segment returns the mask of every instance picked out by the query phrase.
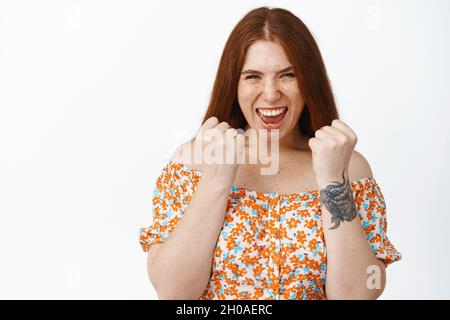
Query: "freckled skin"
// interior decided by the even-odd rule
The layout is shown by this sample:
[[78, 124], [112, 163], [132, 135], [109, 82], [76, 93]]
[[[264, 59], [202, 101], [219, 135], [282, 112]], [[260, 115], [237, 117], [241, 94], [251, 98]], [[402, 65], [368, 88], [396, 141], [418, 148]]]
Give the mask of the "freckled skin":
[[[260, 71], [260, 74], [246, 73], [239, 76], [237, 95], [240, 108], [247, 122], [247, 126], [242, 129], [263, 129], [262, 122], [257, 113], [257, 107], [287, 106], [288, 110], [279, 129], [280, 164], [277, 174], [271, 177], [267, 176], [266, 179], [249, 179], [248, 175], [252, 175], [261, 167], [253, 165], [241, 165], [235, 180], [235, 184], [258, 190], [264, 189], [270, 191], [284, 188], [284, 193], [294, 192], [300, 190], [310, 190], [315, 188], [315, 184], [305, 169], [298, 166], [311, 161], [304, 157], [304, 153], [310, 153], [308, 142], [309, 138], [298, 129], [298, 122], [305, 105], [305, 101], [299, 86], [300, 77], [296, 70], [279, 72], [293, 66], [281, 45], [277, 42], [258, 40], [248, 48], [241, 72], [248, 70]], [[295, 186], [289, 174], [297, 174], [300, 186]], [[270, 149], [270, 138], [268, 138], [268, 149]], [[249, 154], [249, 150], [245, 149], [245, 154]]]
[[293, 130], [297, 124], [305, 104], [304, 99], [299, 89], [297, 76], [294, 71], [282, 74], [277, 74], [277, 72], [291, 65], [289, 60], [281, 45], [275, 42], [265, 41], [260, 40], [251, 45], [248, 49], [242, 71], [250, 69], [262, 72], [262, 75], [241, 75], [238, 84], [238, 101], [241, 109], [248, 124], [247, 128], [261, 129], [260, 120], [255, 109], [259, 107], [276, 106], [288, 106], [288, 111], [279, 130], [279, 139], [281, 143], [291, 141], [303, 140], [299, 139], [297, 130]]

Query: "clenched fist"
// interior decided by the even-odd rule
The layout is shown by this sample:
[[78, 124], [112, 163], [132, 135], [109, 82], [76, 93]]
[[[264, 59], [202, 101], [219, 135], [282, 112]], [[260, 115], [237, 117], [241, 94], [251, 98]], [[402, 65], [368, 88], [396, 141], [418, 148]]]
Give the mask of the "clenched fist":
[[223, 122], [220, 123], [216, 117], [211, 117], [206, 120], [199, 130], [195, 139], [194, 148], [194, 162], [205, 165], [203, 171], [205, 175], [215, 176], [227, 184], [232, 184], [239, 166], [239, 159], [241, 158], [245, 147], [245, 140], [243, 130], [239, 130], [230, 127], [229, 123]]
[[344, 175], [348, 180], [348, 168], [351, 157], [357, 141], [357, 137], [352, 129], [340, 120], [336, 119], [332, 121], [331, 126], [325, 126], [316, 131], [314, 138], [309, 139], [309, 146], [312, 151], [313, 168], [318, 186], [321, 189], [334, 182], [342, 182]]

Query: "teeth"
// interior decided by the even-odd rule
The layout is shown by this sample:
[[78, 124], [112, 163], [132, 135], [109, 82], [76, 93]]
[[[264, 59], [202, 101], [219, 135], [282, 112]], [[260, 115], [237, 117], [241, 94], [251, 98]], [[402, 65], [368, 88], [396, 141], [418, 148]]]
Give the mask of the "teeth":
[[283, 108], [271, 109], [273, 110], [262, 109], [258, 109], [258, 110], [262, 115], [267, 116], [276, 116], [280, 114], [284, 111], [285, 107], [281, 107]]

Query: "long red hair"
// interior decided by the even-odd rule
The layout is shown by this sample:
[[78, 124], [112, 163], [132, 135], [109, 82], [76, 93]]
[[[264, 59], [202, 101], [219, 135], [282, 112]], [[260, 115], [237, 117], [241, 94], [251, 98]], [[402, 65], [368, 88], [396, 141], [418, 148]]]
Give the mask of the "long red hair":
[[333, 119], [338, 119], [339, 117], [331, 86], [322, 57], [317, 44], [307, 27], [299, 18], [287, 10], [279, 8], [260, 7], [249, 12], [239, 21], [232, 31], [227, 41], [220, 60], [209, 104], [202, 122], [213, 116], [217, 117], [220, 122], [224, 121], [234, 128], [245, 128], [247, 122], [240, 108], [237, 97], [237, 90], [240, 74], [244, 63], [247, 50], [255, 41], [262, 40], [278, 42], [284, 49], [288, 58], [293, 66], [298, 82], [300, 91], [305, 101], [305, 105], [298, 123], [300, 129], [306, 136], [313, 137], [316, 130], [325, 125], [330, 125]]

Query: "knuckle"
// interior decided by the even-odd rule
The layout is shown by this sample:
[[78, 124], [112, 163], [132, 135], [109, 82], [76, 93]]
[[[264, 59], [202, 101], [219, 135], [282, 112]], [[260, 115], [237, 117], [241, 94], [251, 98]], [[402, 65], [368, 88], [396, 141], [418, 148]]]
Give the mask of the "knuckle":
[[328, 146], [332, 147], [330, 148], [335, 148], [338, 144], [335, 140], [331, 139], [329, 139], [328, 142]]
[[207, 124], [209, 126], [214, 126], [218, 124], [219, 122], [217, 118], [215, 117], [211, 117], [204, 123]]
[[338, 138], [338, 142], [341, 144], [345, 144], [349, 142], [350, 140], [350, 138], [344, 135], [342, 137]]

